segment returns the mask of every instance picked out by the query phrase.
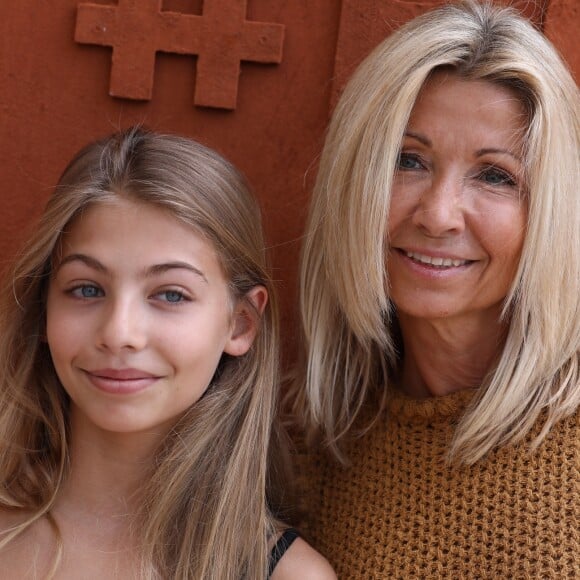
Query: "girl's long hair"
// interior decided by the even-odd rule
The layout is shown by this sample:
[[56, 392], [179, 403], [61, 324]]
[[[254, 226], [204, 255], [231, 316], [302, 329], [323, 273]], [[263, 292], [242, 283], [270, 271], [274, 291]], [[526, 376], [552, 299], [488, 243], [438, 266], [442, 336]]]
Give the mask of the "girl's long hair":
[[223, 356], [206, 394], [186, 412], [158, 450], [141, 494], [142, 508], [132, 527], [142, 551], [141, 578], [214, 579], [264, 578], [267, 570], [268, 542], [274, 532], [274, 521], [267, 504], [267, 465], [278, 375], [278, 326], [274, 292], [267, 268], [259, 209], [240, 174], [218, 154], [188, 139], [131, 129], [91, 145], [80, 152], [65, 171], [49, 201], [39, 225], [11, 273], [1, 295], [0, 320], [0, 505], [6, 509], [19, 509], [28, 514], [25, 522], [5, 534], [2, 547], [42, 516], [48, 516], [69, 468], [69, 400], [57, 377], [44, 336], [46, 292], [53, 254], [63, 230], [86, 208], [119, 196], [159, 207], [207, 238], [213, 245], [230, 284], [232, 297], [243, 300], [247, 292], [258, 284], [266, 287], [269, 297], [257, 337], [248, 353], [240, 357]]
[[519, 268], [505, 302], [503, 316], [509, 323], [509, 334], [497, 365], [491, 370], [457, 428], [450, 455], [471, 464], [491, 449], [522, 438], [543, 412], [545, 420], [537, 445], [559, 419], [574, 412], [580, 401], [580, 196], [577, 189], [580, 182], [580, 113], [578, 88], [553, 46], [532, 25], [513, 10], [470, 0], [430, 11], [394, 32], [371, 53], [351, 78], [333, 114], [322, 155], [303, 249], [301, 279], [301, 305], [305, 350], [302, 375], [290, 397], [294, 402], [294, 412], [311, 436], [320, 436], [340, 459], [340, 439], [351, 431], [362, 407], [373, 397], [378, 416], [385, 400], [390, 378], [399, 363], [400, 342], [397, 337], [396, 314], [390, 301], [385, 248], [392, 181], [403, 135], [420, 89], [435, 70], [446, 67], [465, 79], [483, 80], [509, 88], [524, 103], [528, 116], [525, 159], [528, 213], [526, 235]]

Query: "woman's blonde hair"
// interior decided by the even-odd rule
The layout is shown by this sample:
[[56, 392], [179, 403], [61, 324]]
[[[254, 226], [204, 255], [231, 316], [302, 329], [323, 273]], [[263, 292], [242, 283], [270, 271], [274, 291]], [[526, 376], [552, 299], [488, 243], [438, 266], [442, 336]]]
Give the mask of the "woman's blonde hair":
[[450, 69], [463, 78], [489, 81], [510, 89], [518, 95], [528, 112], [525, 161], [529, 191], [527, 231], [519, 267], [502, 314], [510, 321], [509, 334], [496, 368], [492, 369], [457, 429], [449, 454], [472, 463], [491, 449], [522, 437], [544, 411], [545, 424], [534, 444], [538, 444], [557, 420], [575, 411], [580, 400], [579, 346], [580, 342], [580, 168], [580, 113], [578, 88], [553, 46], [529, 22], [510, 9], [472, 1], [437, 8], [411, 21], [383, 41], [359, 67], [345, 89], [330, 124], [321, 161], [304, 244], [301, 277], [301, 309], [307, 354], [293, 411], [303, 418], [310, 433], [319, 433], [340, 458], [339, 440], [351, 429], [364, 403], [377, 396], [379, 409], [384, 402], [389, 376], [399, 363], [396, 315], [389, 300], [385, 250], [391, 186], [403, 135], [418, 93], [431, 74], [439, 68]]
[[268, 539], [272, 537], [274, 521], [267, 506], [266, 489], [268, 485], [267, 460], [275, 402], [278, 367], [278, 327], [274, 292], [268, 272], [258, 206], [237, 170], [216, 153], [189, 139], [157, 134], [134, 128], [83, 148], [66, 169], [48, 203], [40, 223], [17, 262], [2, 295], [0, 315], [0, 503], [4, 508], [25, 510], [31, 514], [27, 521], [7, 534], [0, 545], [4, 545], [44, 514], [49, 518], [52, 504], [69, 470], [68, 399], [54, 369], [44, 335], [46, 294], [53, 253], [66, 226], [89, 206], [122, 197], [159, 207], [211, 241], [229, 282], [233, 299], [244, 300], [247, 292], [258, 284], [266, 287], [269, 297], [256, 339], [248, 353], [240, 357], [223, 356], [205, 396], [187, 411], [159, 448], [142, 494], [142, 510], [134, 526], [143, 550], [141, 578], [218, 579], [263, 578], [267, 573]]

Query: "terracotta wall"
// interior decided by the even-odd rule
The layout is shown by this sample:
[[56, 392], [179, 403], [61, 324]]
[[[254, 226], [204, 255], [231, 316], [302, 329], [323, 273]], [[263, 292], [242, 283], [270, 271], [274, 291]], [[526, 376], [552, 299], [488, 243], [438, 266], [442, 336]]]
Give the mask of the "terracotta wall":
[[[262, 204], [283, 306], [283, 328], [290, 347], [296, 326], [293, 312], [299, 247], [310, 190], [329, 112], [351, 70], [381, 38], [407, 19], [441, 2], [434, 0], [204, 0], [62, 0], [3, 0], [0, 4], [0, 148], [2, 187], [0, 194], [0, 268], [15, 254], [25, 234], [33, 225], [62, 168], [76, 150], [90, 140], [135, 123], [143, 123], [154, 129], [191, 135], [223, 153], [246, 173]], [[562, 51], [580, 79], [580, 51], [577, 41], [580, 18], [580, 0], [520, 0], [520, 4]], [[152, 58], [154, 48], [165, 51]], [[112, 43], [117, 44], [112, 64]]]

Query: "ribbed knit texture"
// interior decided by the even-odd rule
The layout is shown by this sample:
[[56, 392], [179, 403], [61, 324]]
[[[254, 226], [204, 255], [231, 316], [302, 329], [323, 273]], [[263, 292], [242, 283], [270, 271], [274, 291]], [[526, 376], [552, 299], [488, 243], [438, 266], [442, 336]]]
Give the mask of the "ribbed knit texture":
[[448, 465], [444, 459], [455, 423], [472, 396], [471, 392], [460, 392], [448, 396], [418, 400], [397, 393], [391, 397], [386, 414], [361, 438], [349, 442], [345, 449], [351, 463], [346, 469], [332, 459], [321, 456], [302, 456], [297, 460], [307, 520], [304, 532], [315, 548], [322, 552], [336, 569], [339, 579], [409, 578], [436, 578], [551, 579], [580, 578], [580, 447], [580, 422], [578, 414], [558, 423], [535, 452], [530, 452], [526, 445], [529, 440], [493, 452], [473, 466]]

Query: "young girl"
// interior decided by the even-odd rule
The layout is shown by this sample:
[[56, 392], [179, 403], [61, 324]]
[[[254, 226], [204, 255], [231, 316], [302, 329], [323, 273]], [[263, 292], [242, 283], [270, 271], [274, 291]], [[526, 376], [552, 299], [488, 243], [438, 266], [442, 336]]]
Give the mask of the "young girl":
[[277, 322], [271, 282], [266, 271], [258, 208], [237, 171], [217, 154], [190, 140], [132, 129], [84, 148], [67, 167], [34, 233], [4, 287], [0, 315], [0, 528], [0, 567], [5, 578], [175, 578], [248, 579], [271, 578], [335, 577], [325, 560], [300, 539], [291, 544], [267, 506], [273, 492], [266, 459], [277, 454], [270, 444], [277, 378]]

